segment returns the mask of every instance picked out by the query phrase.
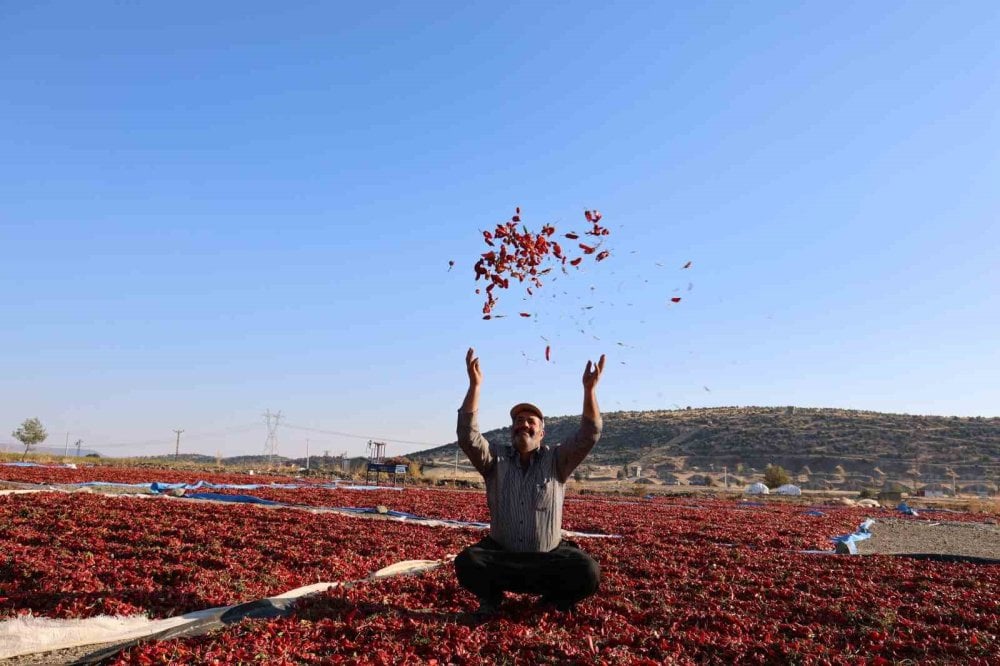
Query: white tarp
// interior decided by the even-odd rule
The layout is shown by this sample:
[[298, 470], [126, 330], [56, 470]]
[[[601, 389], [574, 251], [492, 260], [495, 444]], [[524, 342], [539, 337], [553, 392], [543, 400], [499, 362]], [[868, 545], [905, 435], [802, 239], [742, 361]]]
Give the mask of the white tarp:
[[769, 489], [764, 483], [756, 482], [747, 487], [745, 492], [748, 494], [769, 494]]
[[802, 494], [801, 489], [793, 484], [785, 484], [776, 489], [775, 493], [783, 495], [792, 495], [797, 496]]
[[[0, 622], [0, 659], [97, 644], [117, 643], [141, 638], [198, 621], [207, 617], [216, 616], [236, 606], [230, 606], [201, 610], [165, 619], [153, 620], [145, 616], [102, 616], [80, 619], [55, 619], [31, 616], [21, 616]], [[330, 588], [384, 577], [422, 573], [447, 563], [453, 557], [449, 556], [441, 560], [412, 560], [395, 563], [377, 571], [363, 581], [339, 582], [322, 582], [294, 589], [267, 599], [282, 600], [298, 598], [325, 591]]]

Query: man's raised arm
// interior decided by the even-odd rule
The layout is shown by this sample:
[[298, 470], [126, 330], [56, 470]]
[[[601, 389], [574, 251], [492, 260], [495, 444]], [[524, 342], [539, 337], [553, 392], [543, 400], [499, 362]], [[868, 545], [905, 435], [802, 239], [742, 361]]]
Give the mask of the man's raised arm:
[[459, 447], [463, 450], [477, 470], [485, 477], [492, 467], [493, 457], [489, 448], [489, 444], [479, 431], [478, 420], [477, 416], [482, 375], [478, 359], [474, 353], [474, 349], [469, 348], [466, 357], [466, 363], [469, 380], [469, 388], [458, 414], [457, 439]]
[[584, 394], [583, 411], [580, 428], [572, 438], [558, 447], [557, 469], [560, 480], [565, 482], [589, 453], [601, 436], [603, 425], [596, 397], [596, 389], [605, 366], [605, 355], [602, 354], [597, 364], [588, 361], [583, 377]]

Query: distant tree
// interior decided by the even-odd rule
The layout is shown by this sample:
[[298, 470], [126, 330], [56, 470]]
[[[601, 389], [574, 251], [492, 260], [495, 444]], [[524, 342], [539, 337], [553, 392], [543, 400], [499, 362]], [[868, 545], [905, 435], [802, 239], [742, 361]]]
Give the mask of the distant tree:
[[619, 480], [623, 480], [626, 476], [626, 472], [621, 469], [620, 468], [617, 472], [616, 477]]
[[410, 460], [407, 464], [407, 473], [412, 479], [417, 480], [422, 478], [423, 474], [423, 465], [417, 461]]
[[764, 482], [771, 490], [791, 482], [790, 476], [784, 468], [778, 465], [768, 465], [764, 473]]
[[581, 482], [584, 478], [582, 471], [578, 470], [577, 470], [573, 473], [573, 477], [576, 482]]
[[25, 448], [22, 461], [26, 459], [27, 454], [35, 447], [46, 439], [48, 435], [38, 418], [31, 418], [25, 420], [18, 429], [13, 432], [12, 436], [23, 444]]

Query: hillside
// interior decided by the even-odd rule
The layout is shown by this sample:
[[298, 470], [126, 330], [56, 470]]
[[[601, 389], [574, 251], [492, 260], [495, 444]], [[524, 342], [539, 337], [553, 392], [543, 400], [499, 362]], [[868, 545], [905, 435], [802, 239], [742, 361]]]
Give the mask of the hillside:
[[[867, 483], [888, 479], [909, 479], [920, 484], [951, 479], [950, 469], [961, 479], [983, 480], [996, 484], [1000, 479], [1000, 418], [921, 416], [835, 409], [736, 407], [635, 412], [631, 411], [604, 413], [604, 436], [586, 461], [590, 466], [640, 465], [652, 475], [667, 479], [672, 472], [693, 471], [720, 472], [724, 465], [730, 474], [752, 474], [770, 464], [780, 465], [794, 474], [812, 478], [843, 481], [848, 476], [862, 476]], [[548, 417], [546, 442], [557, 442], [574, 432], [581, 417]], [[454, 442], [448, 445], [411, 454], [411, 458], [428, 461], [454, 455]], [[510, 429], [506, 427], [483, 433], [493, 441], [509, 441]]]

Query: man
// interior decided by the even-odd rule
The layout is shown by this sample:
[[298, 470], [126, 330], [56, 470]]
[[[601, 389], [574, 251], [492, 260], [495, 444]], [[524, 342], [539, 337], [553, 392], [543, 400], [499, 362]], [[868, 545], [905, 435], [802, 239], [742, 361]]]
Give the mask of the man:
[[543, 446], [544, 418], [540, 408], [528, 403], [518, 404], [511, 409], [512, 425], [511, 445], [490, 444], [479, 431], [477, 419], [482, 373], [474, 351], [470, 347], [465, 358], [470, 386], [458, 415], [458, 444], [485, 479], [491, 519], [489, 536], [462, 551], [454, 562], [460, 585], [477, 595], [480, 603], [479, 615], [491, 614], [498, 609], [505, 591], [541, 594], [543, 602], [553, 604], [560, 611], [570, 611], [578, 601], [596, 593], [601, 574], [598, 564], [575, 543], [561, 538], [562, 512], [566, 481], [600, 438], [602, 422], [596, 399], [596, 389], [606, 361], [603, 354], [596, 365], [588, 361], [583, 377], [584, 397], [581, 425], [573, 437], [555, 447]]

